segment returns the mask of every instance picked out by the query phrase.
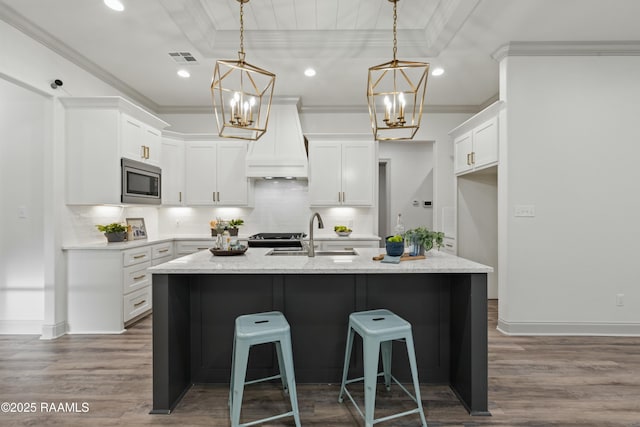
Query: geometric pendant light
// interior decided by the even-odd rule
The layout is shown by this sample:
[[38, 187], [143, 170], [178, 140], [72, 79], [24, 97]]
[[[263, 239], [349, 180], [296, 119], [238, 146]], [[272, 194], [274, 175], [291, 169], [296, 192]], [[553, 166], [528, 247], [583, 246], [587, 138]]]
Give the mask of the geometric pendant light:
[[220, 60], [216, 61], [211, 87], [213, 106], [220, 137], [233, 138], [256, 141], [266, 132], [268, 123], [275, 79], [275, 74], [252, 65], [245, 62], [244, 42], [243, 7], [250, 0], [237, 0], [240, 4], [240, 50], [238, 54], [238, 60]]
[[429, 63], [419, 62], [401, 61], [396, 59], [397, 51], [397, 0], [388, 0], [394, 4], [393, 11], [393, 60], [389, 62], [369, 68], [367, 89], [368, 105], [375, 140], [406, 140], [413, 139], [419, 128], [421, 120], [429, 68]]

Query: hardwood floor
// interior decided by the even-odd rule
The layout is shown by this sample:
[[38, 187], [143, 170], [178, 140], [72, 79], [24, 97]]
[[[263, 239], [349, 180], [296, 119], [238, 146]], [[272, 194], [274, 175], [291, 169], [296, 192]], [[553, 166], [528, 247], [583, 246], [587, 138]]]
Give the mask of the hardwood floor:
[[[0, 336], [0, 402], [13, 402], [15, 410], [20, 405], [35, 403], [35, 413], [0, 413], [0, 426], [145, 426], [154, 425], [207, 426], [228, 426], [227, 385], [194, 386], [172, 415], [148, 415], [151, 405], [151, 317], [134, 325], [123, 335], [66, 336], [54, 341], [42, 341], [32, 336]], [[506, 337], [496, 331], [497, 304], [493, 300], [489, 306], [489, 405], [492, 417], [470, 417], [447, 386], [422, 386], [423, 399], [429, 426], [617, 426], [640, 427], [640, 338], [596, 337]], [[298, 389], [302, 424], [306, 426], [341, 427], [364, 425], [350, 403], [337, 404], [338, 385], [300, 385]], [[249, 420], [287, 410], [287, 404], [275, 384], [252, 385], [246, 390], [243, 419]], [[376, 404], [376, 416], [411, 408], [410, 401], [395, 387], [389, 396], [382, 389]], [[380, 424], [395, 427], [420, 425], [416, 415]], [[268, 424], [272, 426], [293, 426], [292, 418]]]

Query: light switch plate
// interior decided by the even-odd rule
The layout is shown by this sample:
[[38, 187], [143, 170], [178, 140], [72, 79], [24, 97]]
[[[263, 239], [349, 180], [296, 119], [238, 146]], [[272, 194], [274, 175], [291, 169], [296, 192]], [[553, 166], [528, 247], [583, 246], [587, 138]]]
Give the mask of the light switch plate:
[[533, 205], [516, 205], [515, 208], [515, 217], [535, 217], [535, 206]]

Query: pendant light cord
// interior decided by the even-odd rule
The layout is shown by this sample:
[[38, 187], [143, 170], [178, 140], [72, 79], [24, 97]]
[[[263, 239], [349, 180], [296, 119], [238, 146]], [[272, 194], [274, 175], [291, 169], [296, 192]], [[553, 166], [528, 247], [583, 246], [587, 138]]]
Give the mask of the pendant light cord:
[[393, 14], [393, 59], [394, 63], [396, 61], [397, 51], [397, 1], [398, 0], [394, 1]]
[[244, 38], [243, 31], [244, 33], [243, 11], [243, 7], [244, 1], [240, 1], [240, 51], [238, 52], [240, 61], [244, 62], [245, 57], [244, 46]]

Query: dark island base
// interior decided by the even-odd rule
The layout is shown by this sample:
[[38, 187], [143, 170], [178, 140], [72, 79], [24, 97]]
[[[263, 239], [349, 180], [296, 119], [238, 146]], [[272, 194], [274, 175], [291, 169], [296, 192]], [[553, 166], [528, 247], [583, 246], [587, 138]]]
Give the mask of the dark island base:
[[[193, 383], [229, 383], [235, 317], [244, 314], [275, 310], [283, 312], [291, 327], [296, 381], [302, 383], [340, 383], [349, 316], [351, 312], [379, 308], [388, 308], [412, 324], [419, 378], [422, 383], [449, 384], [471, 415], [490, 415], [487, 406], [487, 314], [486, 273], [452, 273], [448, 274], [392, 274], [252, 275], [203, 275], [153, 274], [153, 413], [169, 414]], [[247, 373], [248, 379], [273, 375], [278, 371], [272, 344], [252, 347]], [[394, 342], [392, 371], [399, 380], [411, 382], [405, 346]], [[362, 345], [357, 336], [350, 367], [350, 377], [362, 376]]]

